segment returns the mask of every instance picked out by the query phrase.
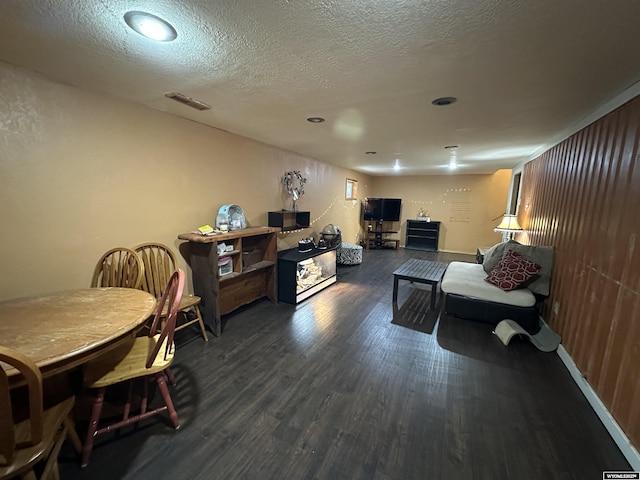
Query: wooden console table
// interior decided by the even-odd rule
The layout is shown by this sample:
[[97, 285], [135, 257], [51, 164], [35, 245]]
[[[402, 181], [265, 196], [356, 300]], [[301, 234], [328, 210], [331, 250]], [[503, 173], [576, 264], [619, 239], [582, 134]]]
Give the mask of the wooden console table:
[[[177, 238], [189, 241], [190, 259], [195, 296], [201, 297], [200, 309], [204, 320], [217, 337], [221, 334], [221, 316], [265, 296], [275, 303], [277, 302], [277, 241], [276, 234], [279, 230], [272, 227], [250, 227], [244, 229], [234, 230], [224, 234], [209, 236], [193, 233], [180, 234]], [[231, 257], [232, 271], [221, 276], [218, 267], [218, 259], [225, 257]], [[231, 249], [218, 255], [218, 246], [221, 242]]]

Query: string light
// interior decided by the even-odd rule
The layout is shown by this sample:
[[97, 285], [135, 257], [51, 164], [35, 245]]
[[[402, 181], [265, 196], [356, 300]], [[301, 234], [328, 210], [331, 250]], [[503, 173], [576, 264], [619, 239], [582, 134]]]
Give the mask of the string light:
[[[310, 222], [309, 228], [317, 223], [321, 219], [328, 214], [331, 209], [335, 206], [337, 202], [341, 200], [341, 197], [337, 196], [325, 210], [323, 213]], [[301, 232], [305, 229], [298, 229], [296, 230], [292, 230], [285, 232], [281, 232], [287, 235]], [[351, 207], [354, 208], [355, 204]]]

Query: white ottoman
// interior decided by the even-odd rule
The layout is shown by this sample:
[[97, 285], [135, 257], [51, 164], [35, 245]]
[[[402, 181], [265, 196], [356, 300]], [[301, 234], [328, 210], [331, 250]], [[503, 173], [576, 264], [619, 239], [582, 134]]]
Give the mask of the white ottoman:
[[337, 263], [343, 265], [356, 265], [362, 263], [363, 255], [363, 247], [355, 244], [342, 242], [337, 251]]

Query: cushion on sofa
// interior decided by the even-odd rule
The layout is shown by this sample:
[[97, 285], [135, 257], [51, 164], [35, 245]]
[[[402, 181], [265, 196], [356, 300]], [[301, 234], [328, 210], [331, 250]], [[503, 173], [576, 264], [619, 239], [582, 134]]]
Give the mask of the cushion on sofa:
[[454, 261], [449, 263], [442, 280], [441, 284], [441, 288], [443, 292], [491, 302], [500, 303], [522, 307], [533, 307], [536, 303], [536, 299], [533, 293], [526, 288], [518, 289], [506, 292], [484, 280], [487, 275], [484, 271], [482, 265], [463, 262], [458, 262]]
[[520, 243], [514, 240], [510, 240], [505, 243], [499, 243], [490, 248], [485, 254], [482, 266], [484, 270], [487, 274], [491, 272], [500, 261], [502, 259], [505, 249], [507, 246], [511, 247], [517, 245], [521, 245]]
[[517, 244], [509, 244], [504, 251], [511, 250], [521, 254], [530, 260], [541, 266], [539, 272], [522, 285], [528, 288], [533, 292], [540, 295], [547, 296], [550, 294], [550, 283], [553, 264], [554, 246], [536, 246]]
[[511, 291], [518, 288], [537, 273], [540, 269], [540, 266], [519, 253], [510, 249], [505, 251], [503, 257], [493, 270], [488, 275], [485, 280], [497, 286], [505, 291]]

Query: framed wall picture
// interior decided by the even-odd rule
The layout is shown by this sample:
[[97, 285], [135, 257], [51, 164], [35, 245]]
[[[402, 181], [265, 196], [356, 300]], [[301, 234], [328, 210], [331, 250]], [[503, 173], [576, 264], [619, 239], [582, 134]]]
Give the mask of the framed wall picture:
[[348, 200], [356, 200], [357, 198], [357, 180], [347, 178], [346, 180], [345, 195], [345, 199]]

